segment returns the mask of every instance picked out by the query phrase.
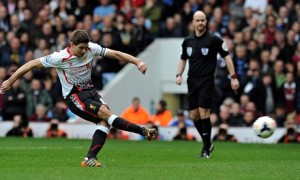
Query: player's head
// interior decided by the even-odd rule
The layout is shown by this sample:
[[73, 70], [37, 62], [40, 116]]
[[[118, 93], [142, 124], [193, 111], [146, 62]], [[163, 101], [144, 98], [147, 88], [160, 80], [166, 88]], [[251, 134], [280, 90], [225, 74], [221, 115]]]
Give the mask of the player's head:
[[196, 11], [193, 16], [193, 25], [195, 29], [195, 31], [203, 32], [206, 28], [207, 21], [205, 13], [201, 11]]
[[72, 33], [70, 40], [71, 50], [74, 55], [79, 57], [83, 57], [86, 52], [88, 49], [88, 44], [90, 40], [89, 36], [87, 32], [83, 30], [74, 30]]

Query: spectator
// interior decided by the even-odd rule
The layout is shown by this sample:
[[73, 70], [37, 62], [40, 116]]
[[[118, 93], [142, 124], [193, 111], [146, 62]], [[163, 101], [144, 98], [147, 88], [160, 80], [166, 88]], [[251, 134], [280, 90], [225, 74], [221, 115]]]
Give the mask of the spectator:
[[244, 17], [243, 0], [234, 0], [230, 2], [229, 9], [230, 16], [231, 18], [236, 20], [238, 25], [238, 27], [240, 27], [242, 22], [242, 20]]
[[180, 37], [181, 35], [181, 30], [179, 26], [176, 26], [175, 21], [173, 17], [168, 17], [166, 20], [166, 21], [164, 25], [161, 29], [159, 36], [162, 37]]
[[190, 134], [187, 133], [187, 129], [184, 125], [183, 127], [179, 127], [177, 134], [173, 137], [173, 140], [182, 140], [191, 141], [195, 141], [196, 139], [195, 137]]
[[252, 127], [253, 122], [256, 120], [256, 116], [254, 112], [252, 111], [246, 111], [245, 113], [244, 111], [243, 121], [243, 125], [241, 126], [246, 127]]
[[213, 138], [214, 141], [222, 141], [233, 142], [237, 142], [237, 140], [235, 136], [231, 134], [228, 133], [228, 125], [226, 124], [220, 124], [218, 128], [218, 132], [217, 133]]
[[113, 18], [115, 14], [116, 10], [116, 7], [112, 4], [111, 4], [110, 0], [98, 0], [100, 4], [98, 5], [100, 6], [96, 6], [93, 12], [93, 22], [96, 23], [96, 27], [97, 29], [101, 29], [103, 26], [103, 22], [105, 18]]
[[243, 116], [241, 112], [240, 105], [239, 103], [233, 103], [230, 110], [229, 125], [230, 126], [242, 126], [243, 122]]
[[4, 102], [3, 117], [4, 120], [12, 120], [12, 119], [15, 114], [19, 114], [23, 116], [21, 117], [25, 117], [25, 108], [24, 108], [26, 104], [26, 96], [25, 92], [21, 89], [20, 84], [20, 80], [17, 80], [12, 86], [12, 88], [5, 94], [4, 95]]
[[6, 135], [7, 136], [14, 136], [27, 138], [28, 137], [33, 137], [33, 135], [32, 131], [30, 127], [28, 127], [28, 121], [24, 120], [22, 120], [22, 116], [18, 114], [16, 114], [13, 118], [13, 128], [8, 131]]
[[[67, 29], [65, 25], [65, 21], [59, 16], [55, 16], [53, 21], [52, 24], [52, 33], [57, 35], [58, 38], [58, 34], [62, 34], [62, 32], [65, 36], [66, 35]], [[53, 44], [54, 46], [57, 44]]]
[[88, 0], [77, 0], [77, 4], [76, 5], [72, 7], [72, 11], [76, 17], [77, 22], [78, 21], [82, 21], [85, 15], [88, 15], [86, 14], [92, 15], [92, 7], [89, 1], [88, 3]]
[[27, 8], [26, 7], [23, 11], [24, 19], [20, 22], [22, 27], [23, 27], [25, 31], [29, 32], [29, 30], [32, 30], [34, 25], [33, 18], [31, 10]]
[[140, 25], [138, 26], [142, 26], [146, 28], [148, 32], [149, 28], [150, 30], [152, 26], [152, 23], [150, 19], [145, 17], [144, 14], [143, 10], [142, 8], [138, 8], [136, 9], [135, 9], [134, 13], [134, 17], [132, 19], [132, 23], [137, 26]]
[[290, 113], [296, 110], [295, 106], [296, 94], [296, 82], [294, 81], [294, 77], [292, 73], [290, 72], [289, 71], [286, 75], [286, 81], [283, 85], [283, 89], [285, 102], [286, 112], [289, 113]]
[[32, 90], [31, 85], [31, 84], [33, 77], [33, 72], [31, 71], [29, 71], [25, 74], [24, 74], [23, 78], [20, 79], [20, 84], [21, 88], [26, 94], [30, 92]]
[[22, 115], [17, 114], [15, 115], [14, 116], [12, 120], [13, 120], [13, 126], [6, 134], [6, 136], [21, 136], [20, 126], [21, 124], [22, 119]]
[[6, 32], [10, 31], [9, 30], [9, 17], [7, 13], [7, 10], [5, 6], [0, 6], [0, 29], [2, 29]]
[[174, 118], [173, 118], [171, 122], [170, 122], [168, 126], [179, 126], [179, 124], [183, 124], [183, 126], [188, 127], [193, 127], [194, 125], [193, 121], [188, 118], [186, 118], [183, 110], [181, 109], [179, 109], [176, 114], [178, 116]]
[[229, 122], [230, 115], [229, 108], [227, 106], [223, 105], [221, 105], [219, 111], [219, 115], [218, 117], [217, 124], [228, 124]]
[[67, 136], [66, 132], [59, 128], [59, 120], [55, 119], [52, 119], [50, 123], [50, 125], [46, 133], [46, 137], [49, 138], [67, 138]]
[[292, 57], [292, 62], [296, 65], [298, 61], [299, 63], [300, 59], [300, 42], [298, 42], [296, 48], [296, 49], [293, 56]]
[[268, 2], [267, 0], [245, 0], [244, 9], [250, 8], [251, 10], [254, 14], [253, 14], [255, 18], [256, 18], [262, 22], [263, 22], [265, 16], [265, 12]]
[[151, 121], [152, 121], [154, 125], [159, 126], [168, 126], [170, 122], [172, 119], [172, 115], [171, 111], [167, 109], [167, 105], [166, 101], [162, 100], [161, 100], [157, 103], [156, 108], [156, 113], [151, 117]]
[[285, 82], [286, 80], [286, 76], [284, 72], [284, 61], [280, 59], [277, 59], [274, 63], [273, 70], [274, 68], [274, 79], [275, 77], [276, 88], [280, 88]]
[[256, 94], [250, 93], [254, 91], [254, 89], [262, 85], [262, 81], [260, 77], [260, 66], [259, 61], [255, 59], [251, 59], [249, 63], [249, 66], [247, 72], [247, 78], [243, 85], [242, 86], [243, 93], [247, 94], [249, 95], [251, 100], [255, 95]]
[[59, 0], [59, 4], [57, 8], [55, 9], [53, 14], [55, 15], [53, 16], [60, 16], [64, 21], [67, 20], [68, 16], [69, 15], [73, 13], [70, 8], [68, 2], [70, 1], [64, 0]]
[[13, 64], [22, 65], [24, 64], [24, 57], [25, 53], [21, 51], [21, 46], [19, 38], [18, 38], [14, 36], [9, 40], [8, 39], [9, 44], [9, 48], [8, 51], [4, 52], [3, 51], [1, 62], [2, 60], [1, 65], [7, 68]]
[[49, 0], [29, 0], [31, 1], [27, 1], [28, 5], [28, 8], [32, 11], [33, 17], [37, 17], [38, 16], [38, 12], [43, 8], [45, 4], [47, 4]]
[[10, 31], [11, 31], [19, 38], [24, 31], [25, 33], [25, 30], [21, 25], [19, 18], [17, 14], [15, 14], [11, 16], [10, 19]]
[[236, 72], [238, 76], [241, 83], [242, 84], [246, 83], [247, 75], [248, 61], [249, 62], [246, 55], [247, 55], [246, 47], [243, 45], [237, 45], [235, 49], [235, 54], [234, 61], [236, 69]]
[[[180, 10], [180, 14], [182, 18], [182, 25], [184, 28], [188, 27], [189, 23], [191, 22], [193, 18], [193, 14], [191, 4], [188, 0], [187, 2], [185, 2], [181, 11]], [[184, 29], [183, 35], [186, 36], [189, 34], [187, 29]]]
[[284, 99], [282, 89], [276, 89], [274, 79], [272, 75], [270, 74], [264, 74], [262, 78], [262, 84], [259, 85], [250, 92], [252, 101], [254, 102], [257, 108], [258, 112], [269, 115], [274, 113], [275, 108], [276, 104], [283, 103]]
[[284, 144], [293, 143], [299, 143], [300, 141], [300, 134], [294, 126], [291, 126], [287, 128], [286, 133], [286, 134], [281, 137], [278, 141], [278, 143], [286, 143]]
[[143, 8], [144, 16], [151, 21], [151, 28], [149, 30], [153, 37], [157, 37], [159, 32], [159, 26], [160, 22], [159, 21], [161, 18], [161, 8], [159, 4], [157, 4], [156, 0], [145, 0], [145, 5], [141, 8]]
[[48, 115], [50, 118], [59, 120], [59, 122], [67, 122], [67, 120], [73, 117], [74, 116], [76, 116], [72, 114], [74, 113], [71, 113], [65, 102], [66, 101], [60, 100], [56, 102], [54, 106], [48, 113]]
[[[7, 76], [7, 70], [3, 67], [0, 66], [0, 85], [2, 85], [2, 83], [6, 80]], [[2, 112], [4, 108], [4, 96], [5, 98], [4, 94], [1, 94], [0, 92], [0, 121], [1, 121], [3, 117], [2, 116]]]
[[20, 0], [16, 3], [18, 3], [17, 6], [17, 10], [15, 10], [15, 12], [18, 16], [19, 20], [22, 21], [24, 20], [24, 10], [26, 9], [27, 5], [27, 4], [26, 0]]
[[37, 104], [42, 104], [46, 107], [46, 111], [50, 110], [53, 105], [52, 100], [50, 96], [47, 91], [42, 88], [41, 82], [37, 79], [33, 79], [31, 83], [31, 86], [32, 90], [27, 94], [26, 99], [26, 112], [27, 118], [35, 112], [35, 108], [33, 108], [37, 106]]
[[28, 121], [33, 122], [50, 122], [51, 119], [47, 116], [47, 114], [46, 107], [42, 104], [37, 104], [35, 107], [35, 113], [30, 116], [29, 115]]
[[34, 45], [32, 44], [32, 40], [30, 39], [30, 35], [29, 33], [25, 31], [25, 32], [22, 33], [20, 37], [20, 41], [21, 45], [20, 47], [22, 55], [23, 53], [25, 57], [24, 58], [26, 62], [26, 52], [28, 52], [30, 50], [34, 49]]
[[126, 119], [131, 122], [137, 124], [141, 125], [145, 125], [145, 124], [149, 123], [150, 119], [150, 115], [148, 111], [142, 106], [140, 104], [140, 100], [138, 97], [134, 97], [132, 101], [132, 105], [124, 110], [122, 114], [121, 115], [122, 118]]
[[[103, 84], [106, 85], [109, 81], [113, 79], [117, 72], [118, 72], [125, 66], [124, 61], [116, 60], [112, 60], [108, 58], [104, 57], [103, 57], [101, 61], [103, 70]], [[118, 48], [113, 42], [113, 34], [109, 33], [104, 33], [102, 37], [102, 43], [104, 47], [112, 49], [118, 49]]]
[[[66, 25], [65, 25], [67, 30], [71, 32], [72, 31], [76, 29], [76, 27], [77, 21], [75, 16], [71, 14], [72, 15], [69, 15], [67, 20], [66, 21]], [[84, 15], [84, 18], [88, 17], [92, 17], [90, 15], [86, 15], [85, 17]]]
[[280, 103], [276, 105], [275, 110], [275, 116], [274, 118], [278, 127], [283, 127], [286, 121], [287, 116], [285, 104], [281, 103]]

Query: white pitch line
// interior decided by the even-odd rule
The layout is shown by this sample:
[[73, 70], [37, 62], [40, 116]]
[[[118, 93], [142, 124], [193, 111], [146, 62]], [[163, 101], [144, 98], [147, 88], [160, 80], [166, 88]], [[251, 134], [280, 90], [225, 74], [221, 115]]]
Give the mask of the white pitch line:
[[47, 146], [31, 147], [22, 146], [20, 147], [0, 147], [0, 150], [47, 150], [51, 149], [55, 150], [60, 149], [82, 149], [85, 147], [81, 146], [77, 146], [63, 147], [57, 147], [59, 146], [55, 147]]

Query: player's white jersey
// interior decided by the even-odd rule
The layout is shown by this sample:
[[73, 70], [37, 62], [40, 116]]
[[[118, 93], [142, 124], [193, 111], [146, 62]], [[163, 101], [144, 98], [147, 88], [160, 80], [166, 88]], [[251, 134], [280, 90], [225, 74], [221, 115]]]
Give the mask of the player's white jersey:
[[89, 46], [87, 51], [84, 56], [80, 58], [74, 55], [70, 51], [70, 47], [65, 48], [65, 49], [58, 52], [53, 53], [44, 57], [40, 58], [40, 60], [44, 67], [55, 67], [62, 85], [62, 92], [65, 99], [73, 87], [73, 86], [79, 90], [92, 88], [93, 86], [91, 79], [92, 63], [94, 56], [99, 55], [104, 57], [107, 51], [107, 48], [104, 48], [97, 44], [89, 42]]

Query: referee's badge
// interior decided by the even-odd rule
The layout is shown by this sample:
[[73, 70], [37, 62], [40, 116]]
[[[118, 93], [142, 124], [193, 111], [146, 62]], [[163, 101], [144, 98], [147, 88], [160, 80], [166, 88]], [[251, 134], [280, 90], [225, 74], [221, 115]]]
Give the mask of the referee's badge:
[[187, 50], [186, 48], [188, 56], [191, 56], [192, 54], [192, 47], [187, 47]]
[[207, 55], [209, 51], [209, 49], [207, 48], [201, 48], [201, 51], [203, 55]]

